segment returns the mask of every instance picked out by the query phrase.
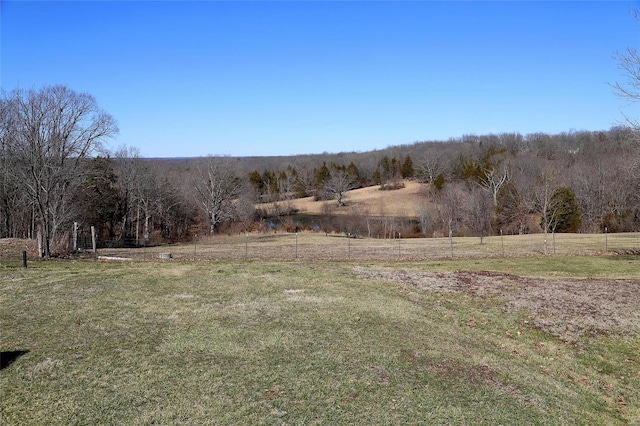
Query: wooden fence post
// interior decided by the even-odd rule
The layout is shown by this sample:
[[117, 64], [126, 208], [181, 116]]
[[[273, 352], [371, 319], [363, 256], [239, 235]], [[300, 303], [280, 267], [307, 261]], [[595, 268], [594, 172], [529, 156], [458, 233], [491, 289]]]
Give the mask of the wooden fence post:
[[97, 245], [95, 227], [93, 226], [91, 226], [92, 244], [94, 255], [98, 254], [97, 253]]
[[73, 242], [73, 251], [74, 253], [77, 252], [78, 248], [77, 244], [78, 230], [78, 223], [76, 222], [74, 222], [73, 227], [73, 238], [72, 236]]

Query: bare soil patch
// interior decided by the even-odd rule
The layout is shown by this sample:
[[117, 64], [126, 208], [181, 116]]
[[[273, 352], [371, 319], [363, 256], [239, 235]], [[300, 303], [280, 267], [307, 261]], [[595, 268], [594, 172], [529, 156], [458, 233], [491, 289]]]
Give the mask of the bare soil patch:
[[525, 278], [512, 275], [490, 272], [435, 272], [400, 269], [396, 270], [370, 268], [358, 266], [355, 270], [360, 278], [390, 280], [420, 290], [439, 292], [461, 292], [477, 298], [492, 295], [503, 298], [507, 310], [528, 312], [531, 316], [530, 324], [567, 342], [574, 342], [583, 337], [601, 335], [640, 336], [640, 280], [599, 279], [565, 279]]

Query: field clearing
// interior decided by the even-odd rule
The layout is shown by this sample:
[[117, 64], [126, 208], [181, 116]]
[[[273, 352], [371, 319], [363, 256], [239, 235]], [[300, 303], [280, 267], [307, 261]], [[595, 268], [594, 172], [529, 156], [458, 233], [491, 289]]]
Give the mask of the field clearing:
[[[345, 200], [347, 206], [332, 209], [332, 214], [356, 214], [361, 215], [365, 214], [404, 217], [417, 217], [421, 203], [425, 198], [425, 194], [428, 190], [429, 185], [410, 180], [403, 180], [404, 187], [399, 189], [382, 191], [377, 185], [348, 191]], [[305, 197], [278, 202], [278, 204], [290, 206], [296, 209], [299, 213], [314, 214], [323, 214], [327, 205], [336, 206], [336, 200], [322, 201], [316, 201], [314, 197]], [[258, 206], [268, 210], [273, 208], [272, 203], [265, 203]]]
[[[563, 256], [458, 258], [429, 261], [363, 261], [341, 262], [316, 260], [280, 261], [192, 261], [185, 258], [170, 261], [98, 262], [91, 260], [31, 262], [26, 270], [15, 261], [0, 261], [0, 360], [0, 424], [450, 424], [454, 425], [537, 424], [640, 424], [640, 259], [636, 256]], [[271, 240], [271, 251], [290, 244], [277, 236]], [[342, 238], [322, 236], [321, 241], [338, 241]], [[147, 248], [148, 259], [156, 259], [152, 250]]]

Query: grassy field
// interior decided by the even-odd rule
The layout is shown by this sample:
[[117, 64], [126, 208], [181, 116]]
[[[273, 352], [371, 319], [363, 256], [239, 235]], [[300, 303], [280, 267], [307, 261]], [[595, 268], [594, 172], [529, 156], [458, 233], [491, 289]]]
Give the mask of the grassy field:
[[0, 424], [301, 424], [450, 424], [454, 425], [537, 424], [640, 424], [640, 260], [637, 256], [549, 257], [445, 259], [428, 262], [234, 261], [190, 261], [110, 263], [90, 261], [31, 262], [25, 270], [18, 261], [0, 261], [0, 352]]

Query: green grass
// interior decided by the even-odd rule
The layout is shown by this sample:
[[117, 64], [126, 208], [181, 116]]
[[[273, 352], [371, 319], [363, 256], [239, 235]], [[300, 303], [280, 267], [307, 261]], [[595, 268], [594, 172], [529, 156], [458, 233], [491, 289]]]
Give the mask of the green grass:
[[[111, 264], [88, 262], [33, 262], [24, 270], [16, 263], [0, 262], [0, 351], [28, 351], [0, 372], [0, 424], [384, 424], [524, 425], [529, 424], [624, 424], [640, 422], [640, 339], [623, 335], [596, 336], [568, 344], [532, 326], [528, 312], [508, 310], [501, 295], [473, 297], [463, 293], [440, 293], [418, 290], [389, 281], [359, 278], [351, 262], [179, 262]], [[424, 270], [496, 270], [519, 275], [585, 278], [594, 276], [639, 277], [635, 258], [544, 258], [522, 259], [449, 260], [424, 263], [402, 263], [400, 267]]]

